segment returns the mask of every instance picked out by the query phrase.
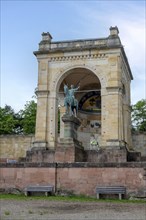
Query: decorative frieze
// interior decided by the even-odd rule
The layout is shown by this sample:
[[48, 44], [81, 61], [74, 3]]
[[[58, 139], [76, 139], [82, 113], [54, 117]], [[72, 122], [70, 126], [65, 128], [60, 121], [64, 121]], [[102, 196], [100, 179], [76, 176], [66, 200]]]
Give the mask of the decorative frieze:
[[58, 61], [65, 61], [69, 60], [69, 61], [73, 60], [77, 60], [90, 59], [94, 59], [101, 58], [99, 59], [103, 58], [102, 59], [106, 57], [106, 54], [104, 53], [100, 54], [95, 54], [81, 55], [66, 56], [51, 57], [50, 61], [52, 62], [55, 61], [55, 62]]

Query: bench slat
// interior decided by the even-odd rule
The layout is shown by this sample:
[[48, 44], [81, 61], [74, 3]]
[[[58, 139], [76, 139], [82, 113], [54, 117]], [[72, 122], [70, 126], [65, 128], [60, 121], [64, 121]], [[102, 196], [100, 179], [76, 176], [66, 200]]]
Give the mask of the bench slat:
[[122, 194], [126, 194], [126, 187], [122, 186], [106, 186], [108, 187], [104, 186], [102, 187], [97, 187], [96, 190], [98, 200], [99, 198], [99, 194], [119, 194], [119, 199], [123, 198], [122, 197]]
[[27, 196], [29, 193], [34, 192], [45, 192], [45, 195], [48, 195], [49, 192], [53, 192], [54, 187], [52, 186], [42, 186], [30, 185], [32, 186], [27, 186], [25, 189], [25, 195]]
[[41, 186], [39, 186], [35, 187], [37, 186], [32, 187], [34, 186], [30, 186], [25, 189], [28, 191], [33, 190], [34, 191], [35, 190], [40, 191], [38, 190], [43, 191], [47, 191], [45, 190], [49, 191], [52, 191], [53, 189], [53, 187]]
[[105, 191], [109, 192], [107, 191], [115, 192], [113, 191], [121, 192], [125, 192], [125, 189], [98, 189], [95, 191], [104, 191], [107, 192]]

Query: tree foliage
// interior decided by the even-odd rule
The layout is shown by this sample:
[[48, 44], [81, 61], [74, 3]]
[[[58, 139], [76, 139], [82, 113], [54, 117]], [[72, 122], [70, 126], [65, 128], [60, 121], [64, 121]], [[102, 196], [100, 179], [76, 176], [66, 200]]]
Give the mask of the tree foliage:
[[7, 105], [3, 108], [0, 107], [0, 134], [34, 134], [35, 132], [36, 110], [37, 103], [33, 100], [28, 102], [27, 102], [24, 108], [24, 110], [21, 110], [17, 113], [13, 112], [15, 111], [11, 108], [12, 107]]
[[0, 134], [13, 134], [20, 133], [22, 128], [21, 126], [20, 119], [18, 114], [15, 114], [14, 110], [10, 107], [12, 106], [5, 105], [5, 107], [3, 108], [0, 107]]
[[142, 131], [146, 131], [146, 100], [144, 99], [143, 99], [139, 101], [134, 105], [132, 107], [132, 124], [133, 130]]
[[35, 129], [36, 115], [37, 104], [36, 103], [33, 99], [32, 101], [27, 102], [24, 108], [24, 110], [21, 110], [19, 113], [22, 119], [22, 120], [21, 124], [22, 122], [23, 132], [25, 134], [33, 134], [35, 133]]

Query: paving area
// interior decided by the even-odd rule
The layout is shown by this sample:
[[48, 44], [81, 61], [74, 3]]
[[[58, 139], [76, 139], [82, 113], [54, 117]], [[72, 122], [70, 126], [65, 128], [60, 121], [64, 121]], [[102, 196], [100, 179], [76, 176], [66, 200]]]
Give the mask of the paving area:
[[4, 199], [0, 199], [0, 220], [146, 220], [146, 204], [142, 203], [116, 203], [110, 202], [112, 203], [106, 202], [80, 202], [52, 201], [40, 199], [38, 200], [32, 199], [26, 200]]

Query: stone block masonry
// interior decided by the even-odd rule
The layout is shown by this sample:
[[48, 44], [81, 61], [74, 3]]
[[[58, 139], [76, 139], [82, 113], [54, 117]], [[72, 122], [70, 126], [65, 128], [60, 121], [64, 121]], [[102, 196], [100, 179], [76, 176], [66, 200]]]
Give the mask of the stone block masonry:
[[25, 187], [31, 184], [39, 184], [41, 185], [50, 184], [54, 186], [56, 192], [61, 191], [59, 190], [71, 191], [75, 194], [84, 194], [84, 195], [96, 197], [96, 186], [125, 186], [127, 191], [128, 196], [132, 195], [144, 197], [146, 188], [146, 162], [117, 163], [83, 163], [23, 163], [10, 164], [2, 163], [0, 164], [1, 170], [1, 177], [0, 184], [1, 188], [5, 189], [12, 188], [18, 188], [23, 191]]
[[146, 160], [146, 132], [133, 132], [132, 135], [132, 139], [134, 151], [135, 150], [139, 152], [141, 152], [141, 156], [145, 158]]
[[[30, 150], [33, 142], [35, 138], [33, 135], [0, 135], [0, 161], [2, 162], [6, 162], [8, 158], [9, 159], [17, 160], [21, 157], [26, 157], [26, 151]], [[142, 157], [145, 158], [146, 158], [146, 133], [133, 133], [132, 135], [133, 143], [133, 147], [135, 151], [141, 152]], [[89, 162], [94, 162], [94, 156], [92, 161]], [[53, 162], [50, 159], [49, 157], [49, 162]]]
[[0, 160], [1, 162], [5, 162], [8, 160], [17, 160], [21, 157], [25, 157], [26, 155], [26, 151], [31, 149], [33, 141], [34, 141], [34, 136], [32, 135], [0, 135]]

